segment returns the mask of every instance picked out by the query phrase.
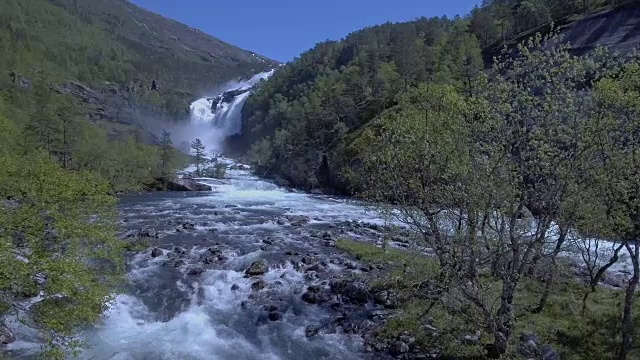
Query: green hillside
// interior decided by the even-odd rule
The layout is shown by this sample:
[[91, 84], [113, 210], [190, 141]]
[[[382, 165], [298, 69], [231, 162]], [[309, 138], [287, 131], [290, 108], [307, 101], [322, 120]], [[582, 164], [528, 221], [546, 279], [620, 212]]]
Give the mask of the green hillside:
[[[491, 66], [493, 55], [499, 55], [504, 44], [513, 45], [537, 31], [549, 32], [552, 23], [573, 24], [577, 19], [588, 18], [594, 12], [608, 9], [620, 1], [498, 0], [484, 2], [462, 18], [420, 18], [406, 23], [384, 24], [357, 31], [340, 40], [321, 43], [281, 69], [252, 96], [244, 110], [244, 147], [253, 149], [249, 154], [264, 173], [281, 177], [294, 186], [305, 188], [329, 188], [336, 191], [352, 193], [356, 190], [346, 176], [352, 162], [357, 161], [357, 150], [349, 145], [361, 132], [364, 126], [398, 103], [404, 93], [423, 83], [450, 85], [463, 94], [472, 94], [481, 70]], [[583, 26], [576, 29], [568, 28], [568, 41], [583, 43], [590, 40], [592, 47], [607, 33], [615, 38], [626, 39], [625, 34], [611, 34], [616, 24], [623, 23], [634, 14], [605, 15], [594, 18], [595, 25], [587, 21], [588, 32]], [[638, 40], [632, 40], [626, 47], [632, 47]], [[594, 29], [602, 34], [591, 34]], [[601, 20], [609, 16], [610, 22]]]
[[[44, 339], [45, 359], [64, 359], [80, 345], [74, 336], [78, 330], [99, 320], [123, 279], [125, 245], [117, 237], [116, 193], [139, 190], [155, 177], [184, 165], [186, 159], [165, 142], [160, 150], [158, 139], [141, 124], [154, 126], [154, 121], [180, 121], [186, 119], [190, 102], [202, 91], [237, 77], [247, 76], [274, 66], [273, 61], [240, 49], [178, 23], [119, 0], [2, 0], [0, 4], [0, 183], [0, 314], [3, 319], [16, 315], [24, 299], [41, 294], [43, 300], [29, 310], [30, 326], [39, 330]], [[4, 323], [0, 321], [3, 342], [7, 341]]]

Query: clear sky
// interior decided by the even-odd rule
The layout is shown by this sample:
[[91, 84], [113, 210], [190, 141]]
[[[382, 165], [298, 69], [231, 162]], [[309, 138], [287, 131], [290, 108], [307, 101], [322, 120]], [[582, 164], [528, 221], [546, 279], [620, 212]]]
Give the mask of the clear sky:
[[171, 18], [208, 33], [222, 40], [243, 48], [282, 62], [291, 60], [302, 52], [311, 48], [317, 43], [326, 40], [337, 40], [358, 29], [388, 21], [394, 22], [411, 20], [423, 16], [429, 17], [446, 15], [450, 17], [468, 12], [481, 0], [244, 0], [130, 0], [138, 5], [167, 17]]

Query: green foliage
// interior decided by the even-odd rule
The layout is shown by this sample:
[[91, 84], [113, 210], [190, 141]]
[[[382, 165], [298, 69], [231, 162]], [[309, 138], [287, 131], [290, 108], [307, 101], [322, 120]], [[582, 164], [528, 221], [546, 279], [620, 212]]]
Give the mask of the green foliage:
[[1, 155], [0, 161], [3, 171], [0, 175], [0, 197], [7, 200], [0, 205], [3, 209], [0, 214], [0, 291], [3, 299], [15, 300], [40, 293], [43, 299], [35, 305], [33, 320], [50, 340], [50, 345], [55, 347], [68, 345], [73, 347], [73, 336], [79, 328], [93, 323], [101, 316], [112, 297], [115, 287], [120, 283], [123, 270], [122, 244], [115, 236], [116, 214], [115, 199], [108, 195], [110, 185], [91, 172], [81, 171], [66, 171], [50, 160], [46, 154], [36, 152], [29, 156]]
[[321, 43], [281, 69], [249, 99], [243, 113], [245, 129], [244, 138], [252, 160], [260, 172], [281, 176], [296, 186], [306, 188], [331, 187], [340, 191], [353, 193], [359, 189], [348, 178], [349, 173], [357, 163], [361, 150], [353, 147], [351, 143], [372, 120], [397, 104], [399, 95], [423, 82], [452, 85], [462, 94], [471, 94], [477, 91], [479, 71], [484, 67], [481, 53], [483, 49], [494, 48], [513, 38], [569, 16], [595, 10], [607, 5], [618, 4], [618, 0], [494, 0], [484, 2], [464, 18], [421, 18], [411, 22], [374, 26], [351, 34], [341, 41], [330, 41]]
[[[187, 49], [168, 38], [167, 34], [158, 35], [159, 29], [168, 24], [175, 25], [155, 14], [149, 13], [126, 2], [106, 2], [99, 0], [58, 0], [54, 1], [38, 0], [25, 1], [7, 0], [0, 3], [0, 23], [8, 25], [0, 29], [0, 43], [4, 48], [0, 56], [0, 68], [31, 76], [38, 70], [61, 81], [74, 78], [83, 82], [96, 83], [107, 81], [138, 88], [137, 82], [143, 81], [144, 89], [151, 89], [153, 79], [163, 87], [185, 91], [192, 91], [200, 86], [209, 86], [213, 83], [221, 83], [240, 76], [246, 76], [273, 65], [272, 61], [264, 60], [222, 61], [206, 53], [204, 49]], [[233, 52], [239, 57], [243, 51], [223, 43], [219, 43], [220, 47]], [[176, 28], [167, 31], [184, 31], [183, 27], [176, 24]], [[163, 105], [169, 110], [176, 110], [170, 105], [171, 100]], [[147, 96], [153, 96], [158, 92], [150, 91]], [[245, 58], [251, 58], [246, 52]]]
[[258, 90], [248, 101], [244, 110], [245, 140], [253, 146], [250, 155], [259, 170], [280, 175], [296, 185], [306, 188], [336, 186], [332, 172], [340, 172], [342, 156], [333, 151], [345, 143], [350, 134], [398, 103], [401, 93], [426, 81], [430, 81], [467, 91], [473, 86], [474, 79], [482, 68], [480, 48], [474, 37], [467, 32], [464, 20], [424, 19], [398, 24], [384, 24], [353, 33], [342, 41], [322, 43], [281, 69], [268, 81], [262, 84]]
[[168, 163], [172, 160], [173, 156], [174, 149], [172, 146], [173, 144], [171, 139], [171, 135], [168, 131], [163, 130], [161, 137], [161, 151], [162, 173], [166, 175]]
[[[640, 70], [635, 61], [622, 67], [602, 48], [583, 58], [570, 54], [568, 46], [546, 43], [539, 35], [518, 47], [518, 55], [501, 57], [487, 75], [478, 75], [469, 89], [436, 83], [419, 84], [398, 96], [396, 104], [357, 131], [344, 152], [358, 155], [359, 164], [346, 173], [364, 199], [384, 203], [380, 208], [421, 235], [421, 243], [432, 250], [439, 270], [431, 273], [403, 269], [403, 280], [390, 283], [412, 301], [402, 315], [389, 323], [388, 337], [395, 337], [403, 326], [417, 330], [426, 311], [442, 331], [436, 337], [423, 334], [426, 348], [436, 347], [449, 356], [508, 356], [515, 354], [518, 331], [535, 329], [553, 343], [568, 347], [567, 354], [579, 354], [575, 359], [595, 357], [628, 359], [636, 352], [634, 319], [638, 316], [635, 291], [640, 274], [638, 221], [639, 165]], [[612, 312], [583, 314], [579, 311], [582, 300], [592, 305], [584, 294], [590, 286], [569, 281], [561, 273], [559, 254], [566, 245], [566, 233], [578, 230], [613, 239], [624, 245], [633, 266], [633, 276], [626, 282], [625, 296], [618, 296]], [[579, 338], [591, 336], [577, 330], [575, 323], [587, 320], [591, 333], [613, 334], [613, 341], [592, 341], [590, 353], [575, 349]], [[343, 242], [339, 246], [373, 262], [385, 252]], [[460, 346], [460, 337], [479, 331], [492, 350], [488, 353], [481, 347]], [[558, 318], [567, 320], [550, 332], [539, 330]], [[610, 326], [610, 320], [623, 312], [621, 326]], [[554, 287], [554, 276], [561, 276], [564, 286]], [[410, 285], [422, 282], [430, 284], [421, 291]], [[580, 233], [572, 235], [572, 242], [580, 242]], [[419, 307], [428, 309], [420, 315]], [[557, 314], [564, 307], [565, 315]]]
[[196, 169], [196, 173], [199, 177], [201, 174], [201, 167], [205, 159], [205, 147], [201, 140], [198, 138], [191, 142], [190, 146], [196, 165], [197, 171]]
[[[375, 245], [341, 238], [336, 244], [337, 248], [347, 252], [366, 263], [384, 265], [387, 271], [373, 283], [373, 287], [387, 288], [391, 287], [398, 292], [402, 311], [388, 321], [379, 335], [383, 339], [396, 340], [402, 333], [409, 332], [423, 349], [439, 349], [442, 355], [457, 358], [468, 356], [484, 357], [484, 349], [480, 346], [466, 346], [461, 344], [461, 338], [467, 335], [473, 335], [477, 329], [468, 314], [453, 314], [444, 306], [437, 304], [428, 311], [432, 303], [416, 290], [416, 284], [425, 283], [435, 278], [439, 270], [435, 259], [411, 251], [392, 249], [385, 251]], [[576, 360], [614, 359], [620, 338], [612, 335], [620, 332], [619, 319], [623, 295], [619, 290], [601, 289], [588, 301], [589, 312], [583, 316], [580, 310], [585, 285], [568, 274], [557, 280], [549, 304], [542, 313], [534, 314], [528, 310], [537, 304], [539, 290], [544, 284], [527, 279], [520, 290], [517, 303], [518, 324], [516, 332], [534, 332], [543, 343], [551, 343], [563, 359]], [[519, 340], [515, 337], [512, 342], [512, 351], [507, 358], [519, 358], [515, 352]], [[482, 334], [481, 341], [491, 341]], [[636, 304], [635, 310], [640, 312], [640, 304]]]

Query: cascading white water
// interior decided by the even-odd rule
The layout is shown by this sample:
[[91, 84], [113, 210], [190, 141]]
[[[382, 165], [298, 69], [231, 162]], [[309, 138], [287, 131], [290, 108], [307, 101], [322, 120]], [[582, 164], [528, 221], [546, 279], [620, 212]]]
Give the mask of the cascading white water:
[[222, 150], [224, 139], [232, 135], [239, 134], [242, 130], [241, 111], [250, 94], [250, 89], [262, 80], [267, 79], [273, 74], [274, 70], [260, 73], [245, 81], [236, 81], [229, 83], [225, 86], [220, 94], [214, 97], [205, 97], [197, 100], [191, 104], [190, 111], [190, 121], [186, 135], [200, 139], [208, 149], [220, 153]]

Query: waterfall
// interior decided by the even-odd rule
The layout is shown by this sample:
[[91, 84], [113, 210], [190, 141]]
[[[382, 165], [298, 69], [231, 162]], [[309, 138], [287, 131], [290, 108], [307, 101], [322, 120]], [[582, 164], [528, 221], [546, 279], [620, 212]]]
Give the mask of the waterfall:
[[190, 107], [190, 119], [188, 135], [192, 137], [191, 140], [199, 137], [208, 150], [220, 153], [223, 149], [223, 144], [225, 139], [230, 136], [241, 133], [242, 129], [242, 124], [241, 111], [249, 96], [252, 88], [262, 80], [267, 79], [273, 74], [274, 70], [260, 73], [245, 81], [234, 81], [224, 86], [223, 91], [214, 97], [204, 97], [193, 102]]

